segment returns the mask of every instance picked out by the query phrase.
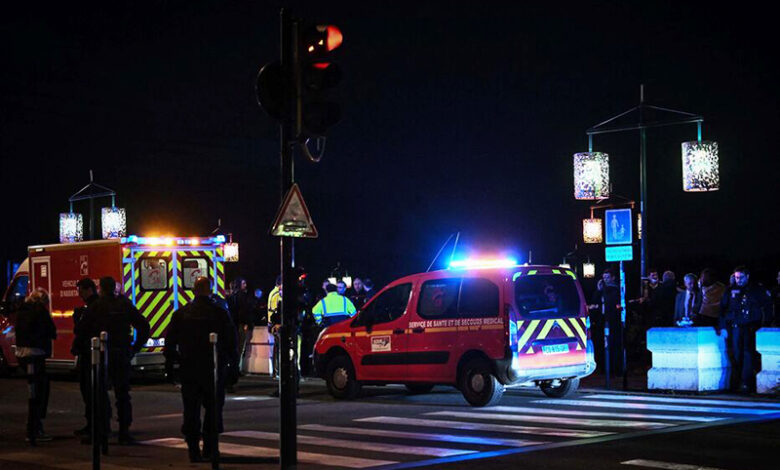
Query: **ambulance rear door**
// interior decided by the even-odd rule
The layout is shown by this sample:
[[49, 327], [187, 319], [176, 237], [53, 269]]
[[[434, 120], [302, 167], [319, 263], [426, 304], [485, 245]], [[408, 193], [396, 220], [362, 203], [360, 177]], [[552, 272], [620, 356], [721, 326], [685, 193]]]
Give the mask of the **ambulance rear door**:
[[[130, 251], [125, 270], [132, 278], [125, 281], [125, 286], [131, 288], [129, 296], [140, 312], [150, 323], [150, 337], [142, 351], [149, 353], [161, 353], [164, 345], [164, 331], [175, 308], [174, 301], [174, 282], [175, 276], [173, 250], [162, 250], [158, 247], [138, 247], [125, 250]], [[131, 269], [127, 270], [127, 264], [132, 265]]]

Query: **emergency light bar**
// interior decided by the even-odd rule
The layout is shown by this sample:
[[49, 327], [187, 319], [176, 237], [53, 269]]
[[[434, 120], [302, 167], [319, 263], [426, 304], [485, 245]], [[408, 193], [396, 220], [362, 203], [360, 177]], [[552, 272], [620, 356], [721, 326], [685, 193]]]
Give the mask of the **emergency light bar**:
[[467, 259], [463, 260], [452, 260], [449, 264], [449, 269], [476, 269], [499, 268], [505, 268], [518, 266], [518, 262], [513, 259]]
[[192, 238], [187, 237], [183, 238], [175, 237], [143, 237], [135, 235], [121, 238], [121, 243], [126, 244], [148, 245], [157, 246], [172, 246], [176, 245], [193, 246], [198, 246], [213, 245], [225, 243], [225, 237], [222, 235], [218, 235], [214, 237]]

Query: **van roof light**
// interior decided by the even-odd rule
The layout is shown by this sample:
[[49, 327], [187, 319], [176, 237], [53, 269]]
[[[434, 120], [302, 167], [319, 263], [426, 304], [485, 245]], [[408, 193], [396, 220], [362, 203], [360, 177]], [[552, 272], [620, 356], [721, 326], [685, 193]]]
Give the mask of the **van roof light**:
[[507, 259], [475, 259], [453, 260], [449, 263], [449, 269], [475, 269], [498, 268], [504, 268], [513, 267], [518, 265], [517, 261], [514, 259], [505, 258]]

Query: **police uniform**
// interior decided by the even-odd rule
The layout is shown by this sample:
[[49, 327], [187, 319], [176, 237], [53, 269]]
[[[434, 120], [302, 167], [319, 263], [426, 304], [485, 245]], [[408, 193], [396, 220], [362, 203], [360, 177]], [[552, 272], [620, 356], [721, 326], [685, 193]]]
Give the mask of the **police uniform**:
[[753, 356], [755, 352], [755, 333], [767, 319], [771, 317], [769, 313], [770, 305], [770, 295], [766, 290], [759, 286], [748, 284], [744, 286], [735, 285], [728, 288], [724, 294], [721, 303], [720, 329], [726, 328], [729, 336], [733, 363], [733, 375], [739, 379], [739, 386], [743, 389], [750, 387], [753, 378]]
[[329, 292], [325, 297], [315, 304], [312, 310], [315, 322], [319, 325], [326, 326], [351, 317], [355, 315], [356, 309], [353, 303], [347, 298], [335, 292]]
[[204, 439], [204, 454], [209, 454], [214, 416], [213, 353], [209, 338], [211, 332], [217, 333], [218, 362], [217, 407], [217, 433], [223, 432], [222, 411], [225, 395], [224, 382], [229, 367], [233, 368], [237, 367], [238, 361], [235, 328], [227, 311], [220, 307], [204, 296], [197, 296], [192, 302], [174, 312], [167, 330], [164, 352], [166, 359], [166, 369], [172, 370], [174, 362], [179, 362], [183, 408], [183, 422], [181, 430], [191, 450], [197, 448], [201, 435], [200, 409], [202, 404], [206, 411], [202, 428], [202, 435]]
[[[108, 335], [108, 379], [114, 390], [119, 428], [119, 443], [126, 443], [130, 441], [128, 433], [132, 420], [132, 410], [129, 383], [132, 357], [142, 349], [150, 335], [150, 324], [126, 297], [110, 294], [100, 296], [84, 313], [75, 329], [77, 337], [88, 338], [98, 337], [102, 331], [106, 331]], [[106, 405], [105, 428], [106, 432], [110, 430], [110, 404], [107, 390], [105, 390], [104, 401]], [[131, 336], [131, 326], [135, 331], [135, 341]]]

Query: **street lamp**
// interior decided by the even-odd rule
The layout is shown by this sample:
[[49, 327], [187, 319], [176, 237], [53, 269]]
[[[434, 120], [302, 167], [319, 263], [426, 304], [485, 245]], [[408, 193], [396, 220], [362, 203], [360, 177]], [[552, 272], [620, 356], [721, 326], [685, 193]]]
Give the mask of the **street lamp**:
[[[695, 114], [644, 104], [644, 86], [640, 85], [640, 104], [639, 105], [598, 124], [587, 130], [588, 140], [588, 152], [575, 155], [575, 199], [589, 199], [585, 197], [579, 197], [577, 189], [577, 155], [590, 155], [600, 153], [593, 151], [593, 135], [623, 132], [638, 130], [640, 137], [640, 209], [638, 222], [641, 226], [640, 246], [641, 252], [641, 276], [645, 277], [647, 273], [648, 245], [647, 200], [647, 179], [646, 130], [652, 128], [688, 124], [698, 124], [698, 140], [694, 142], [685, 142], [682, 147], [683, 171], [683, 189], [688, 192], [708, 191], [717, 190], [719, 185], [717, 143], [701, 140], [703, 117]], [[652, 112], [667, 114], [669, 118], [648, 120], [647, 115]], [[635, 114], [637, 121], [626, 124], [619, 124], [618, 121]]]
[[83, 240], [83, 219], [82, 214], [73, 212], [72, 211], [65, 213], [60, 213], [59, 218], [59, 223], [60, 243], [69, 243], [78, 242]]
[[593, 217], [592, 213], [590, 219], [583, 219], [583, 239], [584, 243], [591, 244], [602, 243], [603, 239], [602, 219]]
[[[90, 205], [89, 210], [89, 240], [94, 239], [94, 225], [93, 221], [94, 207], [94, 199], [105, 197], [111, 197], [111, 208], [102, 208], [102, 215], [101, 217], [103, 238], [118, 238], [126, 235], [126, 218], [124, 209], [115, 207], [115, 191], [111, 189], [94, 182], [92, 170], [89, 170], [90, 182], [84, 187], [76, 193], [69, 197], [70, 213], [73, 214], [73, 203], [78, 201], [89, 200]], [[61, 240], [62, 238], [62, 232], [63, 214], [60, 215], [61, 227]]]
[[682, 143], [682, 153], [683, 187], [684, 191], [689, 192], [693, 192], [714, 191], [719, 189], [718, 146], [717, 142], [707, 141], [692, 141]]
[[573, 158], [574, 164], [574, 195], [577, 200], [588, 200], [605, 199], [609, 197], [610, 188], [609, 181], [609, 159], [607, 153], [589, 151], [589, 152], [576, 153]]

